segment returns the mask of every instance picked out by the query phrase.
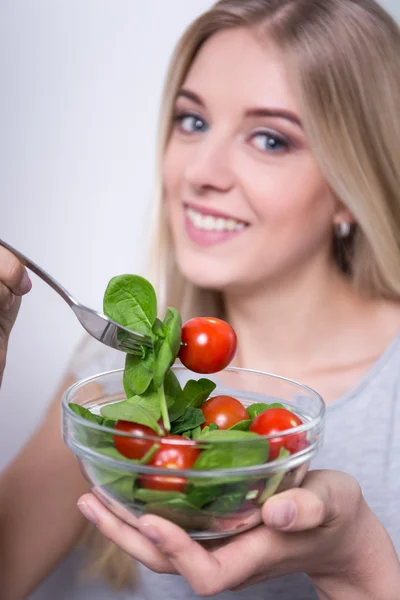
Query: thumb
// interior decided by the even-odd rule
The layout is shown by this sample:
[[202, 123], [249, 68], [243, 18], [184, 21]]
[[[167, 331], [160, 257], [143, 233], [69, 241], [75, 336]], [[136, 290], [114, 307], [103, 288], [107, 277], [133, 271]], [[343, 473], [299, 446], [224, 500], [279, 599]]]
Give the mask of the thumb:
[[270, 498], [264, 505], [262, 509], [262, 517], [266, 526], [272, 529], [295, 532], [314, 529], [322, 525], [326, 525], [332, 521], [340, 514], [341, 518], [354, 513], [354, 509], [361, 499], [360, 487], [352, 477], [344, 473], [333, 471], [309, 471], [301, 488], [294, 488], [278, 494]]

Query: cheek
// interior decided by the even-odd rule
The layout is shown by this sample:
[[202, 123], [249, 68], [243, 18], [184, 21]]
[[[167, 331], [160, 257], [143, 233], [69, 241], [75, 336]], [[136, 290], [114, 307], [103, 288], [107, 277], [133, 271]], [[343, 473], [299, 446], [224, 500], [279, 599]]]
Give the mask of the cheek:
[[261, 165], [257, 165], [257, 169], [247, 168], [243, 170], [242, 187], [246, 194], [249, 204], [260, 222], [264, 222], [275, 227], [299, 228], [300, 224], [309, 223], [310, 225], [319, 223], [332, 224], [335, 207], [334, 197], [312, 158], [305, 156], [301, 157], [293, 155], [292, 159], [286, 158], [280, 163]]

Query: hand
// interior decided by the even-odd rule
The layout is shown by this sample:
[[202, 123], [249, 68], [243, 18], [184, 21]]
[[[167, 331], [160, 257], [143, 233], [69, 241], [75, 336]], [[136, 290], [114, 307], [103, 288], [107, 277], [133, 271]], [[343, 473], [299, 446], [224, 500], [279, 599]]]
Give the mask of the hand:
[[297, 572], [305, 572], [311, 577], [321, 599], [394, 600], [400, 597], [400, 570], [397, 556], [388, 534], [364, 501], [358, 483], [347, 474], [331, 471], [311, 471], [307, 476], [302, 487], [284, 492], [269, 499], [262, 508], [263, 524], [249, 531], [217, 544], [211, 544], [206, 547], [194, 541], [179, 527], [157, 516], [146, 515], [139, 518], [137, 530], [119, 520], [91, 494], [84, 495], [78, 503], [80, 509], [99, 529], [102, 533], [130, 555], [157, 573], [175, 573], [184, 576], [195, 593], [201, 596], [213, 595], [225, 590], [238, 590], [261, 581]]
[[20, 261], [14, 255], [4, 248], [0, 246], [0, 386], [5, 366], [7, 349], [9, 336], [17, 316], [21, 301], [20, 297], [29, 292], [32, 286], [28, 275]]

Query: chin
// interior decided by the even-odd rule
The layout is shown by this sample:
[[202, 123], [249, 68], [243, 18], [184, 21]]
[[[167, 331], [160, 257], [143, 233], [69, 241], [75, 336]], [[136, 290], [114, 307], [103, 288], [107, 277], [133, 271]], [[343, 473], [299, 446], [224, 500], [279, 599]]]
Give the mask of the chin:
[[217, 262], [215, 258], [195, 257], [187, 252], [184, 256], [177, 255], [177, 261], [178, 267], [183, 276], [195, 286], [205, 289], [211, 289], [221, 291], [228, 289], [233, 282], [237, 280], [237, 273], [234, 273], [234, 265], [230, 265], [225, 261]]

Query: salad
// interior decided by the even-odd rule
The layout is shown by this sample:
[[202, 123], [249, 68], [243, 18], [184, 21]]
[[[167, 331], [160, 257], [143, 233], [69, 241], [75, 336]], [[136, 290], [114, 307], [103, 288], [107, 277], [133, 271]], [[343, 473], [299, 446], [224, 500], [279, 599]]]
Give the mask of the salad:
[[[184, 519], [189, 516], [191, 527], [207, 527], [205, 516], [211, 511], [214, 515], [231, 513], [248, 507], [250, 502], [258, 506], [274, 493], [285, 475], [284, 471], [274, 478], [248, 480], [235, 475], [218, 478], [192, 478], [174, 474], [175, 470], [205, 471], [248, 467], [282, 459], [302, 450], [308, 446], [306, 431], [297, 431], [290, 435], [279, 434], [303, 424], [300, 417], [280, 403], [256, 403], [246, 406], [238, 399], [228, 395], [213, 395], [216, 383], [204, 375], [219, 373], [231, 363], [237, 348], [237, 338], [232, 326], [218, 318], [195, 317], [183, 324], [179, 311], [169, 307], [162, 321], [158, 318], [156, 294], [150, 282], [137, 275], [116, 276], [109, 282], [104, 297], [104, 314], [125, 327], [151, 337], [152, 348], [142, 347], [141, 355], [126, 354], [123, 382], [126, 399], [103, 405], [99, 415], [76, 403], [69, 403], [71, 409], [85, 420], [108, 429], [81, 427], [78, 432], [86, 446], [115, 460], [162, 469], [162, 474], [125, 471], [96, 463], [97, 478], [110, 494], [146, 511], [164, 515], [185, 527]], [[173, 370], [178, 360], [190, 371], [201, 376], [197, 379], [190, 379], [182, 386]], [[272, 434], [273, 438], [267, 440], [264, 436]]]

